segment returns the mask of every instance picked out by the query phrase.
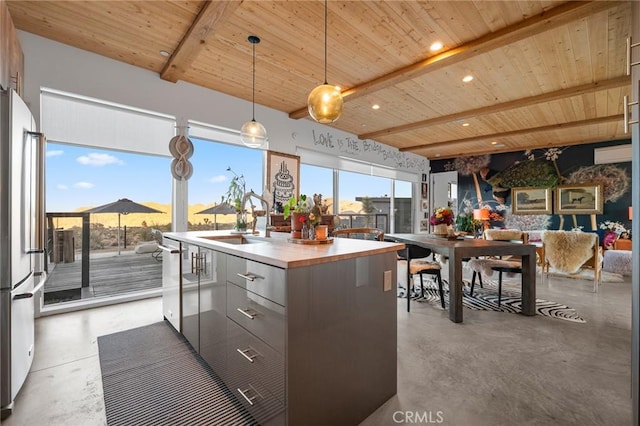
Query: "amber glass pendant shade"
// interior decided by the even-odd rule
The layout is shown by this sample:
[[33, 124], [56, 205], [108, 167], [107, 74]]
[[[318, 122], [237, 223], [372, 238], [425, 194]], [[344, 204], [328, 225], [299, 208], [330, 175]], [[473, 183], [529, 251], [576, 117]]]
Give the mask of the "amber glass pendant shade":
[[340, 116], [342, 114], [344, 103], [342, 95], [340, 91], [337, 87], [327, 84], [323, 84], [312, 90], [308, 97], [308, 111], [312, 118], [318, 122], [323, 124], [335, 122]]

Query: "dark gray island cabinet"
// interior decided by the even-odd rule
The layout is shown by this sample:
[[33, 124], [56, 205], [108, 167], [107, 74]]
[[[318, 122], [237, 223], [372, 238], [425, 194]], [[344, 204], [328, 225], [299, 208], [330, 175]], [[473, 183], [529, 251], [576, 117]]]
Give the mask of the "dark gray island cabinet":
[[267, 242], [264, 253], [258, 255], [258, 244], [250, 244], [250, 248], [215, 242], [199, 244], [196, 238], [181, 241], [182, 273], [181, 279], [182, 333], [224, 382], [229, 390], [261, 425], [357, 425], [396, 393], [397, 336], [396, 309], [396, 245], [376, 242], [361, 242], [366, 245], [383, 244], [389, 250], [359, 251], [354, 255], [344, 255], [345, 248], [318, 253], [303, 247], [311, 261], [301, 260], [301, 253], [295, 253], [295, 261], [269, 261], [269, 253], [279, 253], [278, 246], [282, 246], [282, 256], [287, 257], [287, 242]]

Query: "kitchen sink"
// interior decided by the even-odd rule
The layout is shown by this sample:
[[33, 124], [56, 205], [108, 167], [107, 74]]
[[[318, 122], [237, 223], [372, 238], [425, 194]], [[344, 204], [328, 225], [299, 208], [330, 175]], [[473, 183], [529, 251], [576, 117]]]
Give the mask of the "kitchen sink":
[[235, 245], [250, 244], [259, 244], [268, 242], [263, 239], [252, 237], [247, 237], [243, 235], [231, 235], [229, 236], [214, 236], [202, 237], [202, 238], [218, 242]]

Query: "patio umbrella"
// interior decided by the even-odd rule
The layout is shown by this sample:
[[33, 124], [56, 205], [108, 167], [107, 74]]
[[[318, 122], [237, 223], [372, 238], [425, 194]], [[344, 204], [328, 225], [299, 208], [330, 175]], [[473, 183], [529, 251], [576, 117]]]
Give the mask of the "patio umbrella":
[[221, 203], [194, 214], [214, 214], [214, 228], [216, 231], [218, 227], [217, 224], [217, 214], [227, 215], [228, 214], [236, 214], [236, 209], [227, 203]]
[[125, 198], [123, 198], [113, 202], [87, 210], [84, 212], [93, 213], [118, 213], [118, 231], [117, 235], [118, 255], [120, 255], [120, 219], [121, 215], [126, 215], [130, 213], [165, 213], [163, 212], [137, 203]]

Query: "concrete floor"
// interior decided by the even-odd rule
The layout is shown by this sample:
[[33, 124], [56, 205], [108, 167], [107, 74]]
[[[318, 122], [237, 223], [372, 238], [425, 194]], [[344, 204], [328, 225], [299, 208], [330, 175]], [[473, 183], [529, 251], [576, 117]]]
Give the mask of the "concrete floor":
[[[405, 300], [398, 300], [398, 394], [365, 420], [361, 425], [423, 424], [434, 423], [465, 426], [500, 425], [631, 425], [630, 368], [631, 286], [629, 277], [625, 283], [605, 283], [597, 294], [591, 292], [592, 282], [559, 278], [538, 284], [538, 298], [563, 303], [576, 309], [588, 323], [582, 324], [539, 316], [531, 317], [505, 313], [464, 310], [464, 324], [449, 322], [447, 313], [427, 304], [412, 302], [412, 313], [406, 313]], [[2, 424], [8, 426], [88, 426], [105, 424], [101, 378], [97, 352], [97, 336], [149, 324], [162, 319], [160, 298], [156, 298], [41, 318], [36, 321], [37, 345], [33, 368], [16, 402], [16, 411]]]

